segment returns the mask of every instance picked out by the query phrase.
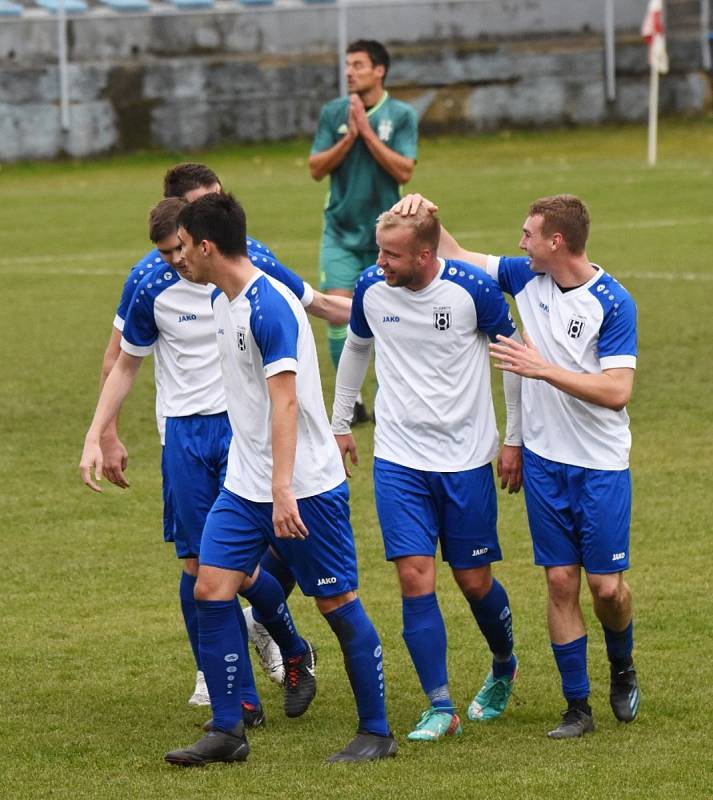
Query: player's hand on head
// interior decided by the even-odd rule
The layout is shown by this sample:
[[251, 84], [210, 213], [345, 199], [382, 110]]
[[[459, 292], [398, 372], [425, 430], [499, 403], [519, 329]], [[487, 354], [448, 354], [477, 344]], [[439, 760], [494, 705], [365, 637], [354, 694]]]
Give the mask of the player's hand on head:
[[497, 464], [497, 474], [501, 481], [501, 489], [507, 489], [510, 494], [519, 492], [522, 485], [522, 446], [503, 445], [498, 457]]
[[409, 216], [415, 214], [422, 206], [427, 212], [435, 214], [438, 210], [438, 206], [418, 193], [410, 193], [403, 197], [390, 209], [392, 213], [400, 214], [402, 216]]
[[292, 490], [288, 489], [278, 490], [273, 489], [273, 525], [275, 534], [277, 538], [304, 540], [310, 533], [300, 517], [298, 506]]
[[[79, 467], [82, 480], [89, 488], [96, 492], [102, 491], [97, 482], [102, 481], [103, 471], [103, 460], [102, 451], [98, 442], [90, 441], [86, 441], [81, 458]], [[94, 473], [94, 479], [92, 479], [92, 470]]]
[[335, 439], [337, 443], [344, 466], [347, 478], [352, 478], [351, 470], [347, 463], [346, 457], [348, 453], [351, 466], [358, 466], [358, 457], [357, 446], [352, 433], [345, 434], [335, 434]]
[[101, 447], [103, 458], [103, 473], [111, 483], [121, 488], [128, 488], [130, 485], [123, 472], [127, 469], [128, 463], [128, 452], [119, 438], [115, 436], [102, 438]]

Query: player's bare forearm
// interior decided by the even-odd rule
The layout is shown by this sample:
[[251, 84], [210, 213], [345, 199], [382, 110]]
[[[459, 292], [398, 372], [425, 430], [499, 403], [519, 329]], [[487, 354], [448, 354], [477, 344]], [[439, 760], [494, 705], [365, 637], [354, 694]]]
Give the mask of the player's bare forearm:
[[87, 438], [99, 442], [111, 423], [117, 416], [124, 400], [128, 394], [133, 384], [143, 359], [121, 352], [112, 370], [104, 383], [87, 436]]
[[292, 372], [282, 372], [268, 378], [267, 382], [272, 410], [271, 426], [273, 466], [272, 479], [273, 511], [273, 526], [277, 537], [303, 539], [309, 534], [300, 517], [298, 507], [292, 491], [292, 480], [294, 468], [297, 439], [297, 408], [296, 375]]
[[337, 142], [330, 148], [321, 152], [310, 155], [308, 162], [311, 177], [315, 180], [319, 181], [332, 172], [341, 164], [346, 157], [354, 143], [356, 137], [353, 133], [348, 132]]
[[368, 132], [362, 133], [362, 138], [369, 151], [379, 165], [393, 177], [399, 184], [403, 185], [411, 179], [415, 165], [414, 159], [408, 158], [394, 151], [381, 141], [369, 125]]
[[[465, 250], [441, 222], [441, 227], [438, 254], [441, 258], [462, 260], [485, 269], [487, 265], [487, 254]], [[440, 208], [432, 201], [417, 193], [412, 193], [404, 196], [392, 207], [391, 211], [402, 216], [408, 216], [416, 214], [420, 207], [433, 214], [437, 213]]]
[[557, 389], [581, 400], [617, 411], [623, 409], [629, 400], [633, 389], [634, 370], [630, 368], [620, 368], [605, 370], [600, 373], [580, 373], [569, 370], [552, 363], [543, 358], [527, 334], [523, 332], [523, 343], [498, 335], [497, 342], [490, 345], [490, 351], [497, 368], [515, 373], [523, 377], [545, 381]]
[[351, 310], [351, 298], [339, 295], [327, 294], [321, 292], [315, 291], [312, 303], [306, 307], [306, 311], [312, 315], [325, 320], [332, 325], [345, 325], [349, 322]]

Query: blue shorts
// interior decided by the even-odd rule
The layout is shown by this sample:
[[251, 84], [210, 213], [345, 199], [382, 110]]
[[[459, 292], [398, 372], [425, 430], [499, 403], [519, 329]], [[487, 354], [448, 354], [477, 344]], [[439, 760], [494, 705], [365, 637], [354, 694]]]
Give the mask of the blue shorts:
[[457, 472], [432, 472], [413, 469], [378, 458], [374, 458], [374, 481], [376, 506], [382, 532], [387, 560], [413, 555], [434, 556], [440, 539], [442, 557], [453, 569], [467, 569], [481, 567], [502, 558], [497, 535], [497, 503], [492, 468], [490, 463], [475, 469]]
[[272, 503], [247, 500], [223, 488], [206, 521], [200, 553], [200, 564], [252, 574], [268, 546], [272, 546], [283, 561], [289, 565], [303, 593], [308, 596], [329, 597], [356, 589], [358, 584], [355, 547], [349, 516], [349, 494], [346, 481], [333, 490], [314, 496], [297, 500], [300, 515], [310, 534], [303, 540], [277, 538], [274, 533], [272, 518]]
[[164, 499], [167, 491], [174, 518], [174, 538], [177, 558], [198, 557], [205, 520], [223, 484], [232, 434], [227, 412], [214, 415], [195, 415], [183, 417], [169, 417], [166, 421], [166, 443], [164, 451], [164, 461], [166, 481], [164, 485]]
[[162, 482], [163, 512], [163, 536], [165, 542], [175, 542], [175, 537], [176, 519], [173, 504], [173, 499], [168, 476], [166, 472], [166, 465], [165, 446], [162, 446], [161, 464]]
[[533, 544], [535, 564], [546, 567], [580, 564], [589, 573], [599, 574], [616, 573], [629, 568], [629, 538], [631, 503], [631, 480], [629, 469], [618, 471], [589, 469], [556, 462], [543, 458], [523, 447], [523, 480], [528, 518]]

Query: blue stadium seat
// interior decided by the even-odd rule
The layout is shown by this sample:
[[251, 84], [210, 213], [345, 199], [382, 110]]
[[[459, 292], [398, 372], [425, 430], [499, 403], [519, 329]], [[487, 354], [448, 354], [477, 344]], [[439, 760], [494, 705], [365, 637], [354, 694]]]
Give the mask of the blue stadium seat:
[[22, 12], [22, 6], [7, 0], [0, 0], [0, 16], [6, 16], [4, 17], [15, 16], [20, 16]]
[[[83, 0], [65, 0], [64, 5], [66, 13], [71, 14], [77, 14], [86, 12], [88, 7], [86, 2]], [[58, 13], [60, 5], [60, 0], [35, 0], [35, 3], [40, 6], [53, 13]]]
[[99, 0], [100, 3], [116, 11], [148, 11], [150, 6], [148, 0]]
[[214, 0], [167, 0], [168, 3], [177, 9], [182, 10], [208, 8], [212, 8], [214, 4]]

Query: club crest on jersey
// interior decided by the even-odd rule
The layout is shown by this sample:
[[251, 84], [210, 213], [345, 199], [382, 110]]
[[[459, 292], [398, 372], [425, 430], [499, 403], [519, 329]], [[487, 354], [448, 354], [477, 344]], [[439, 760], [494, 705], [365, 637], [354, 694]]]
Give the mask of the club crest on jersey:
[[576, 339], [580, 337], [583, 331], [585, 324], [585, 318], [576, 316], [574, 316], [569, 321], [567, 331], [568, 334], [571, 338]]
[[378, 131], [377, 131], [379, 139], [384, 142], [388, 142], [391, 136], [393, 129], [393, 122], [389, 119], [380, 119], [378, 126]]
[[451, 306], [433, 307], [433, 325], [437, 330], [444, 331], [450, 328], [452, 320]]
[[236, 337], [237, 345], [239, 350], [244, 351], [247, 349], [247, 344], [246, 329], [243, 327], [238, 327], [236, 331]]

